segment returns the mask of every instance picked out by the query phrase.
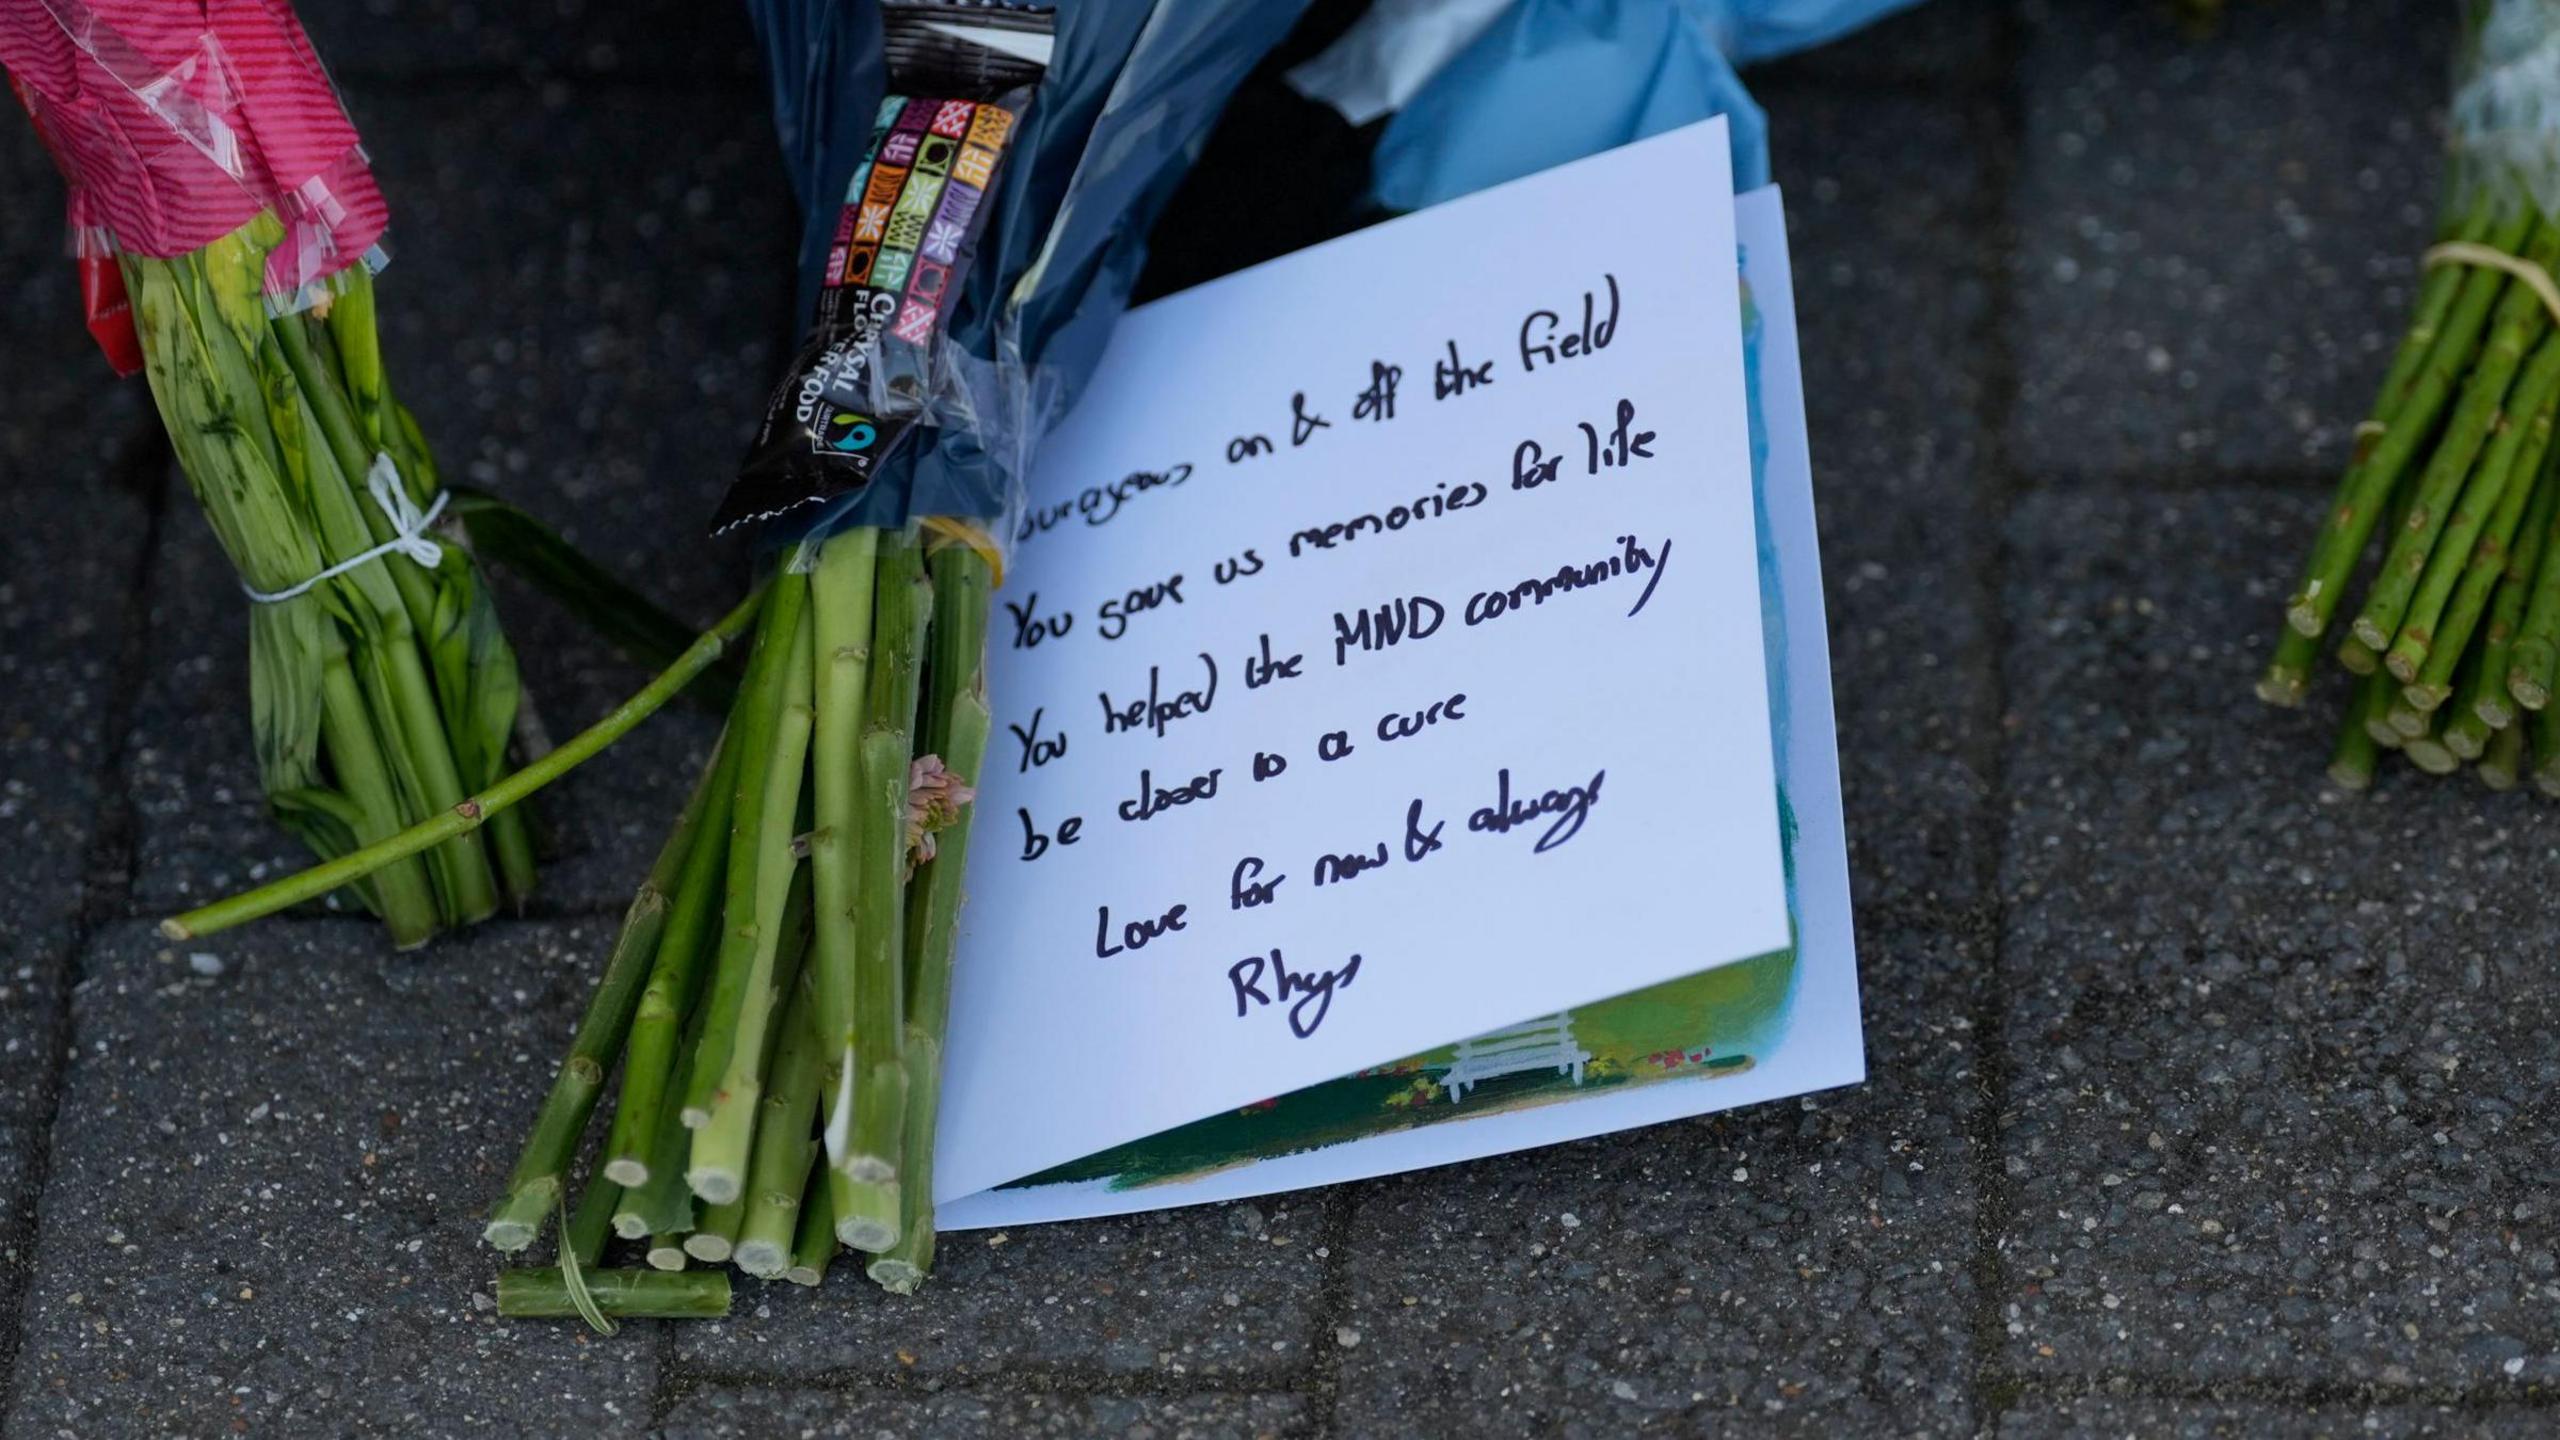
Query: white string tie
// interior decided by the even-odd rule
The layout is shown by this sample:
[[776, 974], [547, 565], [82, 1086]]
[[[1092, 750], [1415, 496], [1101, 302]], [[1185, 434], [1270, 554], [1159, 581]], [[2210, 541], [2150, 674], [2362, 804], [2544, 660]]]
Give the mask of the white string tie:
[[392, 524], [395, 533], [390, 540], [324, 570], [302, 582], [277, 592], [261, 592], [243, 581], [242, 589], [255, 603], [272, 604], [296, 598], [320, 584], [386, 555], [399, 553], [429, 571], [441, 564], [443, 546], [426, 534], [446, 506], [450, 493], [441, 493], [423, 511], [410, 499], [389, 454], [378, 453], [367, 474], [367, 490], [374, 502]]

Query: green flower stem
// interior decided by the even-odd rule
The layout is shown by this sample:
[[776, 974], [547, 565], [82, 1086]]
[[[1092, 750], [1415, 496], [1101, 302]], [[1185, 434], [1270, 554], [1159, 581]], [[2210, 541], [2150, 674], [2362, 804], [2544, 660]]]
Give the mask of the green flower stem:
[[2560, 476], [2554, 476], [2548, 457], [2533, 489], [2530, 502], [2508, 553], [2508, 560], [2492, 598], [2482, 636], [2482, 664], [2459, 698], [2458, 710], [2476, 715], [2493, 729], [2504, 729], [2515, 721], [2517, 710], [2507, 686], [2514, 646], [2555, 513], [2560, 513]]
[[[629, 907], [613, 950], [509, 1182], [508, 1189], [484, 1231], [484, 1239], [504, 1252], [528, 1245], [563, 1193], [566, 1169], [634, 1021], [645, 980], [651, 975], [666, 922], [669, 893], [676, 889], [694, 850], [715, 849], [706, 820], [713, 810], [715, 764], [696, 788]], [[621, 1181], [606, 1176], [588, 1187], [621, 1189]]]
[[[2499, 414], [2517, 369], [2551, 322], [2532, 290], [2516, 283], [2500, 300], [2491, 328], [2421, 479], [2406, 520], [2393, 540], [2381, 572], [2354, 624], [2354, 634], [2376, 649], [2388, 651], [2476, 458]], [[2538, 223], [2526, 257], [2546, 268], [2560, 267], [2560, 227]], [[2404, 432], [2384, 436], [2377, 457]]]
[[[2508, 280], [2502, 273], [2484, 268], [2445, 266], [2432, 273], [2420, 292], [2422, 320], [2431, 298], [2451, 289], [2440, 327], [2428, 339], [2423, 360], [2395, 386], [2386, 385], [2371, 420], [2384, 428], [2364, 456], [2349, 468], [2287, 610], [2288, 623], [2314, 637], [2324, 634], [2384, 509], [2421, 444], [2429, 438], [2457, 380], [2469, 366], [2483, 327]], [[2532, 216], [2521, 213], [2479, 238], [2498, 249], [2514, 254], [2531, 236], [2541, 238]], [[2387, 645], [2388, 633], [2371, 644], [2377, 651]], [[2404, 368], [2395, 358], [2394, 374]]]
[[2476, 684], [2490, 674], [2473, 659], [2486, 657], [2486, 643], [2475, 653], [2471, 640], [2491, 608], [2491, 599], [2511, 567], [2519, 533], [2539, 496], [2550, 488], [2543, 479], [2553, 436], [2554, 404], [2560, 402], [2560, 370], [2555, 370], [2553, 392], [2541, 398], [2529, 421], [2517, 427], [2526, 436], [2509, 463], [2509, 473], [2494, 513], [2475, 541], [2472, 554], [2439, 623], [2439, 634], [2405, 693], [2412, 704], [2431, 711], [2452, 697], [2457, 664], [2463, 667], [2465, 678]]
[[[839, 1077], [838, 1115], [829, 1137], [832, 1166], [845, 1177], [831, 1182], [839, 1238], [855, 1249], [877, 1253], [896, 1243], [901, 1208], [898, 1173], [908, 1078], [902, 1057], [907, 835], [916, 716], [932, 594], [924, 569], [922, 546], [913, 529], [881, 537], [874, 608], [874, 635], [861, 741], [855, 850], [855, 959], [852, 1048]], [[844, 1128], [842, 1111], [850, 1105], [852, 1125]]]
[[[2356, 676], [2370, 676], [2382, 671], [2382, 653], [2366, 644], [2352, 632], [2351, 626], [2349, 632], [2340, 639], [2335, 656], [2341, 668]], [[2405, 520], [2410, 498], [2405, 492], [2394, 493], [2387, 505], [2383, 528], [2384, 535], [2395, 533]], [[2395, 730], [2385, 748], [2397, 748], [2400, 738]]]
[[562, 1241], [574, 1254], [582, 1270], [591, 1272], [601, 1259], [603, 1249], [611, 1233], [611, 1219], [620, 1201], [623, 1188], [598, 1176], [591, 1177], [581, 1193], [577, 1207], [571, 1213]]
[[2372, 677], [2358, 685], [2356, 699], [2335, 744], [2327, 773], [2336, 786], [2347, 791], [2363, 791], [2371, 786], [2382, 747], [2371, 731], [2392, 699], [2392, 684], [2386, 677]]
[[646, 1263], [653, 1269], [663, 1271], [681, 1271], [687, 1268], [688, 1257], [682, 1247], [683, 1234], [670, 1233], [651, 1236], [646, 1253]]
[[2525, 607], [2525, 615], [2510, 653], [2506, 682], [2510, 696], [2527, 710], [2542, 711], [2548, 702], [2560, 662], [2560, 510], [2556, 510], [2543, 536], [2539, 561]]
[[2402, 751], [2411, 762], [2427, 773], [2439, 775], [2449, 774], [2458, 769], [2462, 762], [2442, 742], [2437, 734], [2432, 731], [2408, 738]]
[[2513, 790], [2518, 783], [2524, 760], [2525, 733], [2522, 727], [2510, 727], [2491, 734], [2486, 751], [2479, 756], [2478, 772], [2482, 782], [2494, 791]]
[[2441, 727], [2440, 737], [2447, 750], [2459, 759], [2468, 761], [2482, 759], [2498, 731], [2479, 718], [2475, 711], [2464, 710], [2457, 707], [2449, 711]]
[[[365, 532], [366, 542], [330, 559], [334, 562], [391, 540], [396, 532], [392, 522], [366, 492], [365, 483], [376, 453], [388, 448], [361, 435], [347, 399], [312, 345], [312, 318], [299, 313], [276, 317], [269, 326], [336, 471], [336, 481]], [[431, 572], [403, 558], [397, 565], [377, 560], [399, 597], [413, 634], [436, 644], [436, 588]], [[404, 473], [404, 490], [415, 503], [433, 497], [420, 495]]]
[[[2433, 683], [2422, 682], [2421, 673], [2431, 657], [2440, 659], [2445, 677], [2468, 641], [2469, 630], [2505, 562], [2505, 546], [2521, 513], [2550, 437], [2549, 401], [2560, 388], [2560, 336], [2551, 336], [2538, 346], [2509, 398], [2509, 407], [2492, 422], [2492, 435], [2439, 536], [2384, 662], [2395, 678], [2413, 687], [2412, 702], [2425, 710], [2442, 703], [2445, 691], [2442, 675]], [[2458, 588], [2472, 601], [2467, 612], [2451, 605]]]
[[[685, 1319], [720, 1318], [730, 1313], [731, 1289], [727, 1273], [715, 1270], [671, 1272], [656, 1270], [600, 1269], [586, 1271], [582, 1278], [597, 1308], [610, 1319], [656, 1318]], [[559, 1267], [502, 1269], [497, 1282], [497, 1308], [501, 1315], [513, 1318], [580, 1318]]]
[[682, 1248], [691, 1259], [714, 1265], [728, 1261], [733, 1254], [738, 1231], [744, 1216], [745, 1202], [742, 1198], [721, 1204], [704, 1206], [700, 1211], [695, 1229], [684, 1237]]
[[[381, 648], [390, 667], [394, 713], [428, 810], [449, 810], [468, 794], [447, 728], [448, 715], [418, 651], [419, 644], [468, 646], [457, 622], [441, 637], [435, 630], [440, 607], [433, 575], [403, 557], [382, 557], [340, 579], [341, 587], [367, 595], [383, 625]], [[393, 538], [393, 523], [364, 490], [364, 477], [373, 461], [342, 395], [313, 350], [307, 316], [278, 317], [269, 327], [299, 399], [326, 449], [308, 455], [306, 465], [315, 506], [324, 518], [333, 512], [352, 522], [352, 532], [335, 534], [328, 558], [335, 564]], [[477, 835], [466, 832], [443, 842], [432, 859], [448, 882], [456, 920], [468, 923], [492, 915], [498, 906], [496, 874]], [[468, 675], [468, 653], [446, 667], [449, 674]]]
[[[766, 816], [777, 728], [795, 655], [806, 648], [802, 638], [809, 587], [807, 577], [789, 558], [770, 584], [771, 600], [755, 641], [728, 728], [740, 756], [732, 777], [732, 840], [726, 860], [721, 934], [705, 993], [700, 1047], [687, 1081], [682, 1108], [688, 1129], [706, 1123], [728, 1065], [739, 1012], [758, 967], [758, 950], [768, 951], [773, 939], [772, 915], [777, 914], [785, 889], [781, 875], [761, 876], [771, 847]], [[787, 840], [790, 817], [777, 821]]]
[[[404, 818], [415, 825], [464, 802], [465, 795], [442, 738], [441, 719], [427, 674], [413, 639], [395, 634], [350, 649], [382, 735], [384, 754], [393, 764], [405, 801]], [[475, 923], [496, 913], [498, 904], [495, 876], [473, 827], [442, 839], [423, 853], [451, 924]]]
[[2275, 652], [2257, 685], [2257, 694], [2266, 703], [2287, 708], [2299, 708], [2307, 691], [2312, 667], [2317, 658], [2320, 637], [2304, 635], [2288, 626], [2280, 636]]
[[856, 858], [860, 810], [861, 734], [873, 642], [875, 584], [881, 531], [860, 527], [828, 538], [812, 579], [817, 669], [816, 731], [811, 763], [814, 804], [810, 860], [814, 902], [812, 976], [818, 1007], [818, 1028], [832, 1078], [822, 1099], [829, 1136], [850, 1136], [851, 1116], [838, 1114], [845, 1093], [841, 1078], [853, 1072], [857, 986]]
[[821, 1284], [837, 1249], [827, 1167], [812, 1164], [809, 1183], [802, 1199], [789, 1267], [783, 1277], [795, 1284], [813, 1287]]
[[793, 986], [759, 1116], [746, 1195], [747, 1207], [733, 1259], [748, 1274], [768, 1279], [780, 1276], [790, 1265], [817, 1146], [813, 1126], [827, 1072], [811, 985], [803, 983]]
[[496, 813], [487, 823], [487, 837], [498, 871], [502, 891], [518, 908], [519, 914], [531, 897], [535, 886], [537, 867], [532, 835], [521, 811], [511, 809]]
[[2560, 797], [2560, 707], [2552, 707], [2532, 714], [2529, 725], [2530, 746], [2533, 758], [2532, 769], [2536, 786], [2547, 795]]
[[[684, 1127], [678, 1106], [662, 1103], [647, 1164], [648, 1178], [640, 1187], [626, 1189], [623, 1205], [616, 1215], [616, 1229], [627, 1238], [691, 1231], [697, 1222], [693, 1198], [682, 1174], [690, 1146], [690, 1132]], [[674, 1074], [688, 1075], [701, 1041], [699, 1012], [687, 1020], [684, 1037], [674, 1059]]]
[[677, 663], [597, 723], [547, 755], [443, 813], [389, 837], [369, 842], [360, 850], [250, 891], [163, 921], [160, 928], [166, 938], [182, 940], [213, 934], [324, 895], [475, 828], [590, 758], [660, 708], [718, 656], [753, 619], [765, 595], [759, 589], [702, 636]]
[[[902, 1168], [901, 1232], [893, 1247], [868, 1264], [868, 1276], [896, 1293], [913, 1293], [931, 1270], [936, 1241], [931, 1179], [943, 1052], [965, 876], [976, 805], [974, 799], [938, 837], [935, 857], [920, 870], [914, 889], [918, 921], [911, 936], [907, 1020], [909, 1103]], [[984, 558], [967, 545], [949, 545], [932, 556], [935, 619], [926, 741], [961, 781], [974, 789], [981, 783], [992, 718], [986, 695], [985, 656], [993, 578]]]
[[[274, 336], [263, 298], [264, 259], [285, 233], [273, 214], [263, 213], [189, 255], [165, 259], [124, 256], [122, 267], [155, 403], [200, 508], [244, 581], [260, 591], [281, 591], [306, 581], [336, 556], [367, 549], [365, 525], [317, 434], [317, 420]], [[419, 768], [407, 742], [384, 641], [408, 622], [395, 590], [378, 565], [341, 577], [299, 599], [250, 607], [251, 717], [262, 785], [277, 816], [326, 858], [396, 834], [413, 818]], [[425, 862], [413, 862], [372, 882], [350, 872], [295, 898], [309, 899], [346, 887], [383, 915], [397, 945], [417, 945], [443, 925], [447, 909]]]
[[[2397, 751], [2403, 748], [2408, 737], [2389, 722], [2390, 710], [2398, 699], [2396, 683], [2383, 676], [2378, 675], [2359, 685], [2357, 702], [2354, 713], [2361, 718], [2366, 732], [2383, 751]], [[2380, 698], [2366, 703], [2369, 693], [2366, 687], [2376, 680], [2381, 683]]]
[[[355, 837], [368, 848], [379, 849], [399, 835], [400, 810], [393, 783], [374, 735], [370, 714], [340, 643], [326, 642], [322, 671], [321, 736], [340, 784], [360, 815]], [[404, 852], [374, 867], [344, 866], [344, 861], [324, 863], [322, 870], [341, 865], [345, 872], [254, 912], [263, 915], [364, 880], [397, 949], [408, 949], [423, 944], [440, 929], [440, 912], [424, 864]], [[181, 922], [171, 921], [161, 927], [171, 939], [184, 939], [228, 926], [170, 928]]]
[[[2403, 694], [2418, 709], [2434, 710], [2454, 695], [2457, 666], [2461, 666], [2467, 689], [2479, 686], [2488, 672], [2489, 646], [2472, 647], [2471, 640], [2511, 564], [2519, 530], [2540, 494], [2550, 488], [2544, 481], [2545, 464], [2553, 436], [2554, 402], [2560, 399], [2560, 368], [2555, 368], [2553, 393], [2542, 397], [2529, 422], [2521, 427], [2527, 437], [2509, 463], [2510, 472], [2494, 513], [2475, 541], [2473, 551], [2441, 619], [2435, 643]], [[2483, 736], [2491, 726], [2466, 705], [2447, 726], [2448, 743], [2462, 754], [2453, 737], [2465, 715], [2481, 725]]]
[[605, 1149], [604, 1174], [625, 1186], [643, 1186], [651, 1177], [650, 1163], [661, 1134], [660, 1121], [670, 1086], [686, 1078], [675, 1062], [687, 1015], [694, 1006], [718, 919], [718, 894], [728, 855], [736, 749], [724, 739], [699, 781], [693, 804], [700, 806], [657, 953], [631, 1024], [622, 1085]]
[[[742, 1196], [761, 1096], [781, 1004], [792, 981], [778, 963], [785, 917], [804, 914], [809, 877], [793, 856], [813, 718], [812, 624], [803, 605], [790, 634], [755, 827], [740, 824], [738, 844], [756, 849], [751, 890], [756, 908], [746, 928], [754, 941], [733, 1011], [716, 1009], [707, 1017], [703, 1056], [697, 1060], [697, 1087], [725, 1019], [730, 1025], [716, 1088], [694, 1135], [686, 1180], [698, 1197], [718, 1205]], [[735, 915], [737, 868], [732, 864], [731, 914]]]

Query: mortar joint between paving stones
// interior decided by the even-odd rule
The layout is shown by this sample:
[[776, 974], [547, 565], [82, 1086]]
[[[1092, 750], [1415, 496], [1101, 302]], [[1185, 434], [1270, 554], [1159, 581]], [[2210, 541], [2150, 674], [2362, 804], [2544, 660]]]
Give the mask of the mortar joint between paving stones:
[[[148, 674], [146, 658], [168, 497], [172, 453], [156, 416], [141, 423], [109, 470], [109, 484], [138, 498], [144, 516], [129, 583], [129, 605], [122, 633], [115, 638], [110, 683], [101, 718], [100, 814], [83, 858], [80, 899], [62, 943], [61, 978], [41, 1027], [48, 1049], [30, 1111], [35, 1123], [21, 1195], [0, 1212], [0, 1231], [16, 1237], [27, 1256], [35, 1252], [52, 1162], [52, 1132], [59, 1112], [75, 1030], [74, 998], [85, 975], [87, 952], [94, 938], [131, 911], [139, 814], [128, 771], [137, 715]], [[25, 1308], [32, 1301], [32, 1260], [13, 1275], [0, 1276], [0, 1385], [0, 1403], [15, 1393], [15, 1374], [26, 1332]]]
[[1333, 1338], [1350, 1314], [1347, 1250], [1356, 1202], [1351, 1186], [1339, 1186], [1328, 1195], [1321, 1244], [1326, 1253], [1311, 1323], [1295, 1363], [1279, 1370], [1170, 1376], [1098, 1370], [1069, 1364], [1021, 1367], [990, 1373], [924, 1374], [846, 1367], [787, 1377], [751, 1370], [685, 1365], [673, 1342], [674, 1326], [659, 1325], [658, 1375], [651, 1406], [651, 1425], [658, 1428], [687, 1398], [710, 1391], [747, 1388], [853, 1394], [1112, 1397], [1175, 1400], [1217, 1395], [1290, 1395], [1310, 1403], [1314, 1433], [1331, 1434], [1339, 1402], [1342, 1347]]
[[1998, 14], [1994, 39], [1996, 83], [1967, 120], [1983, 139], [1984, 175], [1970, 220], [1986, 298], [1975, 343], [1984, 383], [1976, 403], [1984, 450], [1979, 495], [1992, 531], [1987, 567], [1978, 587], [1993, 704], [1989, 733], [1973, 737], [1974, 761], [1992, 802], [1979, 892], [1987, 897], [1989, 982], [1974, 985], [1972, 1041], [1981, 1100], [1972, 1117], [1973, 1178], [1976, 1195], [1971, 1270], [1974, 1291], [1969, 1389], [1977, 1433], [1994, 1433], [2017, 1397], [2019, 1387], [2002, 1360], [2008, 1287], [2002, 1247], [2016, 1209], [2003, 1170], [2003, 1119], [2011, 1100], [2005, 1041], [2008, 1013], [2005, 984], [2008, 908], [2001, 881], [2012, 828], [2007, 807], [2008, 777], [2003, 737], [2013, 696], [2007, 664], [2010, 636], [2006, 597], [2013, 558], [2006, 523], [2012, 500], [2022, 489], [2011, 447], [2011, 426], [2021, 389], [2020, 359], [2014, 346], [2018, 241], [2013, 202], [2026, 141], [2027, 99], [2021, 79], [2026, 23], [2014, 2]]
[[[1174, 1376], [1106, 1371], [1072, 1364], [1008, 1368], [1001, 1371], [921, 1374], [845, 1366], [790, 1376], [721, 1367], [685, 1367], [677, 1362], [662, 1364], [653, 1406], [653, 1424], [660, 1424], [681, 1402], [698, 1395], [724, 1390], [756, 1389], [780, 1392], [819, 1392], [844, 1395], [920, 1396], [950, 1394], [990, 1398], [1031, 1397], [1119, 1398], [1173, 1401], [1213, 1396], [1291, 1395], [1310, 1400], [1307, 1362], [1280, 1372], [1239, 1372]], [[675, 1321], [660, 1325], [671, 1336]]]
[[2560, 1391], [2533, 1384], [2470, 1386], [2281, 1379], [2273, 1377], [2249, 1377], [2200, 1382], [2186, 1377], [2118, 1372], [2082, 1375], [2017, 1377], [2010, 1382], [2015, 1398], [2059, 1404], [2086, 1398], [2126, 1398], [2197, 1407], [2248, 1404], [2297, 1413], [2319, 1410], [2369, 1410], [2399, 1408], [2435, 1408], [2482, 1416], [2503, 1412], [2560, 1410]]
[[1212, 1396], [1289, 1395], [1310, 1403], [1310, 1429], [1317, 1434], [1333, 1434], [1340, 1396], [1343, 1347], [1334, 1341], [1337, 1331], [1350, 1320], [1348, 1244], [1357, 1203], [1353, 1186], [1337, 1186], [1327, 1195], [1321, 1245], [1326, 1254], [1312, 1320], [1296, 1363], [1278, 1370], [1170, 1376], [1099, 1370], [1070, 1364], [1019, 1367], [991, 1373], [921, 1374], [845, 1366], [792, 1377], [717, 1366], [687, 1366], [680, 1358], [672, 1325], [659, 1325], [657, 1380], [651, 1403], [651, 1427], [660, 1429], [679, 1405], [696, 1395], [728, 1388], [871, 1395], [1063, 1396], [1181, 1400]]
[[651, 1326], [651, 1342], [654, 1348], [653, 1377], [648, 1416], [648, 1434], [662, 1434], [676, 1405], [680, 1403], [687, 1388], [678, 1375], [677, 1326], [661, 1321]]
[[2301, 465], [2215, 466], [2200, 460], [2194, 466], [2166, 471], [2143, 471], [2104, 467], [2087, 469], [2057, 468], [2041, 472], [2036, 488], [2041, 491], [2125, 493], [2176, 498], [2251, 489], [2289, 491], [2326, 498], [2338, 485], [2339, 469], [2307, 461]]
[[1348, 1262], [1353, 1223], [1357, 1207], [1356, 1185], [1339, 1185], [1328, 1194], [1323, 1229], [1324, 1266], [1314, 1307], [1312, 1334], [1308, 1340], [1307, 1376], [1299, 1393], [1311, 1403], [1312, 1428], [1317, 1435], [1336, 1434], [1346, 1347], [1337, 1338], [1352, 1318]]

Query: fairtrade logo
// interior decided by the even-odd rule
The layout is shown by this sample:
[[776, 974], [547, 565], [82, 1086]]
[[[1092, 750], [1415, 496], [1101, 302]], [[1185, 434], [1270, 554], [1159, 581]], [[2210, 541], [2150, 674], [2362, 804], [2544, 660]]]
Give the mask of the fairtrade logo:
[[826, 447], [835, 451], [853, 453], [865, 451], [875, 443], [877, 436], [875, 426], [868, 418], [851, 412], [838, 411], [827, 422]]

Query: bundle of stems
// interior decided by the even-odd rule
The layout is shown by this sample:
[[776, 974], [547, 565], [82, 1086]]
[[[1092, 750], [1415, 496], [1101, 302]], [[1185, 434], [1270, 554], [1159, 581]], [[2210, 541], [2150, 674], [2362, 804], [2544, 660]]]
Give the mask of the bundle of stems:
[[[412, 416], [393, 396], [384, 370], [370, 273], [358, 265], [333, 278], [325, 302], [305, 312], [271, 315], [264, 287], [267, 256], [286, 236], [273, 212], [262, 212], [239, 229], [187, 255], [120, 258], [151, 391], [191, 489], [250, 594], [251, 714], [262, 785], [274, 814], [326, 860], [387, 838], [493, 782], [505, 767], [521, 709], [516, 663], [459, 529], [426, 533], [441, 494], [435, 466]], [[367, 873], [345, 890], [381, 918], [402, 948], [526, 899], [536, 881], [533, 845], [519, 814]]]
[[[933, 1259], [930, 1159], [974, 789], [991, 727], [983, 674], [993, 566], [976, 543], [926, 539], [915, 527], [850, 529], [793, 546], [769, 584], [722, 740], [632, 907], [589, 1007], [485, 1233], [500, 1250], [523, 1250], [564, 1201], [564, 1178], [617, 1059], [622, 1072], [594, 1186], [613, 1186], [609, 1227], [660, 1269], [729, 1262], [751, 1275], [817, 1284], [840, 1245], [867, 1254], [870, 1277], [902, 1293], [922, 1283]], [[562, 1281], [524, 1279], [552, 1304]]]
[[[2510, 789], [2528, 769], [2543, 790], [2560, 796], [2560, 712], [2544, 720], [2560, 670], [2560, 451], [2551, 442], [2560, 407], [2560, 295], [2549, 274], [2560, 267], [2560, 223], [2525, 202], [2474, 187], [2430, 251], [2412, 322], [2398, 346], [2300, 581], [2288, 597], [2284, 631], [2258, 687], [2261, 698], [2286, 707], [2303, 704], [2324, 639], [2342, 629], [2334, 657], [2358, 681], [2328, 772], [2338, 786], [2359, 791], [2372, 784], [2383, 752], [2397, 750], [2423, 772], [2448, 775], [2473, 762], [2491, 788]], [[2357, 606], [2343, 603], [2369, 548], [2380, 557]]]

